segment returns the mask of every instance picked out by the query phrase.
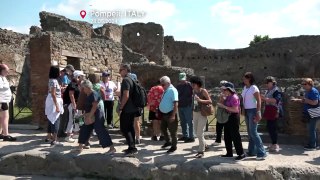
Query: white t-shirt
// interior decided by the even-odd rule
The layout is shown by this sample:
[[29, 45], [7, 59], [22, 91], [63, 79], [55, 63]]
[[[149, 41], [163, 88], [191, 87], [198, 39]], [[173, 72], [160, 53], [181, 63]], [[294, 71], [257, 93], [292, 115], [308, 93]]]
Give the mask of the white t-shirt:
[[0, 76], [0, 103], [9, 103], [11, 101], [12, 95], [10, 88], [9, 82], [7, 81], [6, 77], [2, 76]]
[[243, 101], [244, 107], [244, 109], [250, 109], [257, 108], [257, 101], [255, 97], [254, 98], [254, 93], [258, 92], [259, 94], [259, 90], [257, 86], [256, 85], [252, 85], [248, 88], [245, 86], [242, 92]]
[[105, 83], [103, 82], [101, 82], [102, 87], [105, 89], [106, 95], [106, 101], [113, 101], [114, 99], [114, 90], [118, 88], [117, 87], [116, 85], [113, 81], [109, 81]]

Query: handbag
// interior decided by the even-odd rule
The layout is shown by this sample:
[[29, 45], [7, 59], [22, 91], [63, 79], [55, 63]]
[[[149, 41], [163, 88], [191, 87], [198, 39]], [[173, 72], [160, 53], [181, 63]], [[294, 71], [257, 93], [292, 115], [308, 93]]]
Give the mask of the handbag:
[[[201, 104], [200, 107], [200, 111], [202, 116], [209, 116], [214, 114], [214, 109], [212, 104]], [[202, 96], [204, 97], [203, 94]]]
[[310, 108], [309, 107], [308, 112], [311, 118], [315, 118], [320, 117], [320, 106], [319, 106], [315, 108]]
[[278, 108], [276, 106], [270, 105], [266, 105], [265, 108], [263, 115], [263, 119], [264, 118], [267, 120], [276, 120], [279, 116]]
[[226, 109], [219, 107], [217, 109], [217, 114], [216, 116], [218, 123], [222, 124], [226, 123], [229, 119], [230, 114]]
[[213, 104], [201, 104], [201, 109], [200, 107], [201, 115], [204, 116], [209, 116], [214, 114], [214, 109], [212, 105]]

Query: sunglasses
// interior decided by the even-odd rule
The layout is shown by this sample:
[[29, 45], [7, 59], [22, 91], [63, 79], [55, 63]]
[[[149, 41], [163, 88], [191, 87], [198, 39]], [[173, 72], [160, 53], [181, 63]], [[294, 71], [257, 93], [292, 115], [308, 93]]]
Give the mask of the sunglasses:
[[308, 84], [305, 83], [300, 84], [304, 86]]

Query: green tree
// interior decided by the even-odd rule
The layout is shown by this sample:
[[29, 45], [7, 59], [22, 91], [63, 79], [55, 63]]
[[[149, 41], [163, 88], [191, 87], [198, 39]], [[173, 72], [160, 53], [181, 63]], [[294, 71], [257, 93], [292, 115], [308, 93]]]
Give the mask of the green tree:
[[267, 35], [263, 36], [259, 35], [254, 35], [254, 39], [251, 41], [250, 42], [249, 46], [251, 46], [259, 42], [266, 41], [272, 39]]

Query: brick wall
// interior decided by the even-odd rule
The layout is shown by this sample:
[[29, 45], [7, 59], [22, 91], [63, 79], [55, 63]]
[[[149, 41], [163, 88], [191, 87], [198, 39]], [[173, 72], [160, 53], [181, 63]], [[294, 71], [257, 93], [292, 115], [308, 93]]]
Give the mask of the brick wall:
[[48, 77], [49, 71], [51, 64], [51, 50], [50, 35], [44, 35], [40, 37], [30, 38], [30, 66], [31, 78], [30, 76], [31, 82], [31, 89], [32, 107], [33, 115], [32, 122], [42, 127], [46, 126], [47, 119], [45, 115], [45, 99], [48, 93]]

